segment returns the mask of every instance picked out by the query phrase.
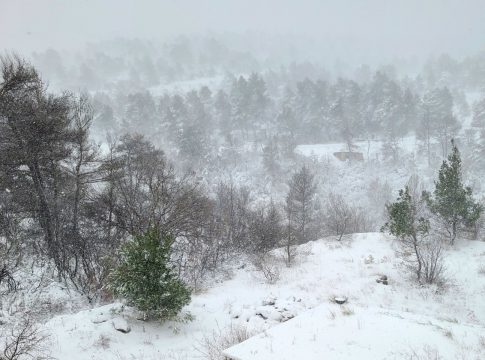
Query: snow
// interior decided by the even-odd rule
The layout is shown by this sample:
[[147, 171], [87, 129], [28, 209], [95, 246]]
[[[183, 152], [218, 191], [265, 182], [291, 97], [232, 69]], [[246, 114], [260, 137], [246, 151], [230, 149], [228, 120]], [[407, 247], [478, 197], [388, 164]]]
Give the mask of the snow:
[[338, 305], [324, 304], [280, 325], [274, 327], [244, 342], [234, 346], [223, 353], [233, 360], [269, 360], [276, 359], [280, 360], [300, 358], [308, 360], [324, 359], [398, 359], [409, 358], [414, 353], [419, 353], [429, 348], [447, 359], [455, 359], [462, 355], [475, 351], [479, 354], [485, 354], [481, 344], [484, 327], [470, 324], [457, 324], [428, 317], [376, 308], [353, 308], [350, 315]]
[[468, 356], [475, 351], [477, 355], [485, 355], [485, 351], [481, 343], [485, 327], [469, 324], [457, 324], [447, 321], [441, 321], [431, 317], [387, 310], [373, 307], [353, 307], [350, 315], [338, 305], [323, 304], [287, 322], [272, 328], [246, 341], [227, 349], [224, 354], [232, 360], [281, 360], [301, 358], [306, 360], [329, 359], [343, 360], [358, 359], [362, 360], [411, 358], [412, 354], [429, 351], [433, 354], [438, 354], [445, 359], [456, 359]]
[[[315, 157], [318, 159], [326, 158], [327, 159], [334, 159], [338, 161], [333, 155], [335, 152], [348, 151], [347, 145], [344, 143], [328, 143], [326, 144], [312, 144], [298, 145], [295, 149], [295, 153], [310, 157]], [[364, 159], [369, 160], [375, 159], [380, 156], [381, 150], [384, 142], [380, 140], [360, 140], [353, 143], [354, 147], [353, 152], [360, 152], [364, 155]], [[412, 150], [416, 148], [416, 140], [414, 136], [409, 136], [399, 140], [397, 144], [407, 152], [412, 152]]]
[[213, 91], [217, 91], [224, 79], [224, 76], [218, 75], [219, 76], [197, 78], [196, 79], [177, 81], [167, 83], [163, 83], [159, 85], [148, 88], [153, 96], [161, 96], [167, 93], [180, 93], [184, 94], [194, 89], [199, 89], [206, 86]]
[[[404, 271], [394, 252], [395, 244], [391, 238], [379, 233], [351, 235], [338, 243], [333, 236], [300, 246], [296, 264], [289, 269], [279, 259], [280, 279], [276, 284], [267, 284], [262, 275], [249, 265], [243, 268], [235, 266], [228, 278], [193, 296], [191, 304], [184, 309], [196, 318], [190, 322], [144, 322], [136, 311], [120, 303], [106, 305], [76, 313], [56, 316], [45, 324], [45, 328], [51, 334], [52, 356], [61, 359], [201, 359], [200, 347], [204, 338], [218, 332], [222, 334], [232, 325], [245, 326], [251, 333], [260, 334], [239, 346], [230, 349], [230, 354], [245, 360], [249, 359], [285, 359], [282, 354], [295, 354], [301, 346], [307, 348], [310, 355], [315, 351], [329, 359], [365, 359], [402, 358], [411, 351], [419, 353], [437, 348], [442, 359], [450, 359], [466, 350], [470, 360], [485, 358], [485, 329], [485, 275], [478, 272], [485, 262], [485, 242], [461, 240], [446, 252], [448, 285], [444, 288], [418, 286]], [[112, 323], [115, 319], [124, 319], [131, 329], [127, 335], [115, 330]], [[293, 329], [283, 340], [284, 348], [275, 348], [284, 329]], [[343, 308], [332, 302], [338, 296], [349, 298]], [[375, 282], [382, 275], [388, 276], [388, 286]], [[252, 354], [255, 345], [259, 349], [257, 354]]]

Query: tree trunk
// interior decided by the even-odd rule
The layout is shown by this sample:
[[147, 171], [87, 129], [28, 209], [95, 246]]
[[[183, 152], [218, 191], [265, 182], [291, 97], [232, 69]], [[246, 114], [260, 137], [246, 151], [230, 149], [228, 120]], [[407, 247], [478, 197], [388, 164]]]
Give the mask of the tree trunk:
[[58, 251], [56, 242], [54, 226], [50, 207], [46, 198], [43, 179], [38, 165], [36, 161], [32, 161], [29, 165], [29, 169], [31, 174], [34, 186], [34, 189], [37, 195], [39, 208], [38, 211], [39, 222], [44, 234], [44, 238], [47, 245], [49, 255], [54, 259], [56, 266], [60, 267], [60, 260], [58, 256]]

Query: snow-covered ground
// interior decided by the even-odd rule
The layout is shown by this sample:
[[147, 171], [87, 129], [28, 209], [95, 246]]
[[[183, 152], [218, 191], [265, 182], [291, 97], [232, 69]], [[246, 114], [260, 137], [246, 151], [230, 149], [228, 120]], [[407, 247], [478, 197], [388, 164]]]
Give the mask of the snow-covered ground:
[[[300, 145], [295, 148], [296, 153], [309, 157], [315, 157], [318, 159], [330, 159], [338, 161], [333, 155], [335, 152], [348, 151], [346, 143], [329, 143], [327, 144], [322, 144]], [[354, 147], [353, 151], [362, 153], [365, 160], [374, 160], [381, 157], [381, 152], [383, 144], [383, 141], [379, 140], [373, 140], [365, 141], [356, 141], [353, 143]], [[413, 152], [416, 147], [417, 142], [414, 136], [408, 136], [398, 141], [398, 145], [408, 154]]]
[[151, 87], [148, 89], [153, 96], [162, 96], [167, 93], [180, 93], [184, 94], [192, 90], [197, 89], [197, 90], [204, 86], [206, 86], [213, 91], [217, 91], [221, 85], [224, 79], [224, 77], [220, 75], [216, 76], [199, 78], [190, 80], [176, 81], [168, 83], [162, 83], [159, 85]]
[[232, 360], [280, 360], [301, 358], [307, 360], [326, 359], [330, 360], [375, 359], [412, 359], [429, 356], [425, 359], [478, 359], [485, 354], [483, 333], [484, 327], [479, 325], [461, 324], [416, 314], [369, 307], [364, 308], [340, 306], [335, 304], [323, 304], [289, 321], [270, 329], [226, 350], [225, 354]]
[[[377, 233], [351, 235], [341, 242], [328, 238], [301, 245], [295, 266], [285, 268], [283, 260], [277, 260], [280, 270], [280, 280], [270, 285], [251, 265], [235, 266], [227, 280], [218, 283], [193, 297], [191, 304], [186, 308], [196, 319], [186, 323], [167, 322], [163, 324], [138, 320], [135, 312], [117, 303], [71, 314], [56, 316], [44, 325], [51, 334], [52, 356], [62, 359], [190, 359], [203, 358], [200, 352], [204, 337], [224, 333], [230, 325], [245, 326], [254, 334], [278, 334], [279, 329], [263, 332], [290, 318], [302, 315], [284, 324], [300, 320], [304, 342], [314, 325], [330, 335], [315, 334], [322, 356], [337, 359], [355, 359], [355, 353], [362, 359], [388, 359], [389, 351], [393, 351], [395, 359], [404, 358], [413, 351], [420, 354], [424, 351], [438, 351], [441, 359], [454, 359], [457, 353], [461, 359], [485, 359], [485, 241], [461, 241], [446, 251], [447, 285], [443, 288], [418, 286], [404, 271], [394, 252], [395, 245], [390, 237]], [[335, 295], [348, 297], [346, 308], [350, 310], [346, 315], [331, 300]], [[382, 274], [389, 276], [389, 285], [378, 284], [375, 279]], [[129, 334], [116, 331], [113, 324], [119, 327], [131, 327]], [[369, 351], [369, 345], [382, 344], [374, 351]], [[319, 321], [307, 323], [304, 319], [314, 319], [320, 315]], [[292, 342], [287, 342], [287, 353], [291, 354]]]

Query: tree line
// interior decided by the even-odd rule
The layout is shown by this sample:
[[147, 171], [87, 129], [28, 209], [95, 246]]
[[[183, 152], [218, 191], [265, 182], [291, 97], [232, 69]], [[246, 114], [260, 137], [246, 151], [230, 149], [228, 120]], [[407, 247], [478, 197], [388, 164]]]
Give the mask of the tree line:
[[163, 139], [165, 146], [177, 149], [177, 157], [191, 165], [212, 163], [220, 156], [230, 156], [230, 151], [250, 141], [263, 147], [272, 146], [275, 152], [282, 158], [291, 157], [296, 144], [344, 142], [348, 151], [355, 151], [355, 141], [384, 140], [383, 157], [395, 160], [399, 157], [399, 142], [404, 136], [415, 135], [419, 141], [422, 153], [430, 165], [435, 158], [445, 158], [449, 152], [449, 141], [456, 136], [461, 127], [458, 117], [457, 109], [465, 114], [469, 111], [467, 102], [460, 101], [460, 95], [446, 87], [424, 89], [415, 82], [395, 79], [383, 72], [377, 72], [368, 82], [360, 83], [350, 79], [340, 78], [334, 82], [306, 79], [292, 83], [283, 76], [273, 76], [255, 73], [245, 76], [228, 75], [222, 88], [213, 92], [207, 86], [184, 93], [170, 94], [154, 97], [147, 91], [142, 91], [118, 95], [114, 98], [106, 93], [96, 93], [92, 100], [97, 113], [97, 125], [101, 130], [138, 131], [154, 139]]
[[[180, 172], [161, 150], [140, 134], [130, 133], [111, 139], [101, 146], [91, 141], [90, 130], [96, 120], [94, 109], [87, 96], [69, 93], [51, 94], [34, 67], [19, 57], [11, 56], [1, 59], [0, 75], [0, 236], [6, 239], [0, 246], [0, 285], [7, 285], [11, 291], [15, 290], [15, 269], [27, 254], [48, 261], [59, 280], [70, 284], [93, 301], [107, 295], [107, 279], [123, 257], [119, 250], [139, 235], [157, 228], [160, 239], [171, 238], [169, 260], [176, 276], [196, 288], [207, 272], [214, 270], [238, 254], [264, 254], [281, 245], [287, 248], [287, 264], [291, 265], [296, 245], [314, 239], [322, 233], [322, 207], [317, 198], [317, 182], [309, 168], [303, 166], [290, 177], [285, 204], [272, 200], [256, 204], [249, 188], [231, 183], [220, 182], [210, 189], [203, 188], [195, 171]], [[327, 226], [341, 236], [367, 224], [339, 198], [345, 224], [335, 227]]]

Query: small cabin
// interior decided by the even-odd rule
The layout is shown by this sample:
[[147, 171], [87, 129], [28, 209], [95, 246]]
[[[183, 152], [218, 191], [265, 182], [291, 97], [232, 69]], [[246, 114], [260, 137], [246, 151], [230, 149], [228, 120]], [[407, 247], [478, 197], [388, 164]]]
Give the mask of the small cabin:
[[350, 162], [354, 161], [358, 161], [363, 162], [364, 160], [363, 154], [360, 152], [334, 152], [333, 155], [338, 159], [341, 161], [350, 161]]

